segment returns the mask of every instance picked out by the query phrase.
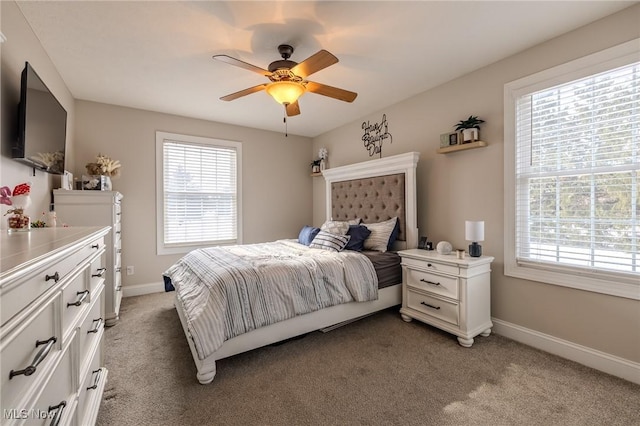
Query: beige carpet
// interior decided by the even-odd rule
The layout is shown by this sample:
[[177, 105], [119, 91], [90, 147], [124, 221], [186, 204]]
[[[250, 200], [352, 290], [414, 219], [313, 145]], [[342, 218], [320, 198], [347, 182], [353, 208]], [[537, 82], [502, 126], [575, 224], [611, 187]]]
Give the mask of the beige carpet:
[[106, 360], [109, 376], [98, 418], [98, 425], [640, 425], [640, 386], [539, 351], [499, 336], [479, 337], [472, 348], [461, 348], [453, 336], [418, 322], [404, 323], [395, 308], [384, 311], [328, 333], [315, 332], [304, 337], [229, 358], [217, 363], [217, 376], [211, 385], [200, 385], [195, 378], [196, 370], [172, 300], [173, 294], [153, 294], [123, 300], [120, 323], [106, 330]]

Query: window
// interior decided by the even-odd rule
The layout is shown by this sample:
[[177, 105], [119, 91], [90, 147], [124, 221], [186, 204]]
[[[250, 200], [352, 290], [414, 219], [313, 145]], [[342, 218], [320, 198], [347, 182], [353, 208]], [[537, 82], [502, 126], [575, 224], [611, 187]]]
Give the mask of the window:
[[241, 239], [241, 189], [240, 181], [241, 171], [241, 143], [161, 132], [156, 132], [157, 252], [161, 254], [184, 253], [199, 247], [226, 244], [241, 244]]
[[636, 40], [599, 53], [505, 85], [505, 274], [513, 276], [625, 297], [640, 299], [640, 70], [639, 44]]

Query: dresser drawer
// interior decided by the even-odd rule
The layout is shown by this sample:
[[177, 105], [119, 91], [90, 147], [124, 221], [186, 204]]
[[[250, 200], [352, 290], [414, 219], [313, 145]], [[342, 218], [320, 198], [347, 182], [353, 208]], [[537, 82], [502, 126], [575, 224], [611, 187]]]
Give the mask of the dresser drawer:
[[0, 300], [0, 315], [2, 326], [16, 314], [21, 311], [33, 301], [51, 287], [67, 278], [74, 268], [91, 256], [98, 249], [104, 246], [104, 242], [101, 238], [94, 243], [86, 245], [79, 250], [63, 259], [57, 259], [58, 261], [52, 261], [44, 266], [39, 268], [21, 280], [3, 290]]
[[406, 268], [406, 278], [408, 286], [426, 291], [454, 299], [458, 300], [458, 278], [456, 277], [445, 275], [441, 275], [410, 268]]
[[410, 290], [407, 291], [407, 306], [411, 309], [439, 319], [445, 321], [454, 325], [458, 325], [459, 317], [459, 313], [458, 304], [449, 302], [417, 292]]
[[[59, 298], [53, 299], [34, 312], [33, 316], [28, 319], [23, 326], [2, 339], [0, 357], [1, 373], [0, 384], [2, 399], [2, 407], [7, 408], [27, 408], [17, 405], [25, 402], [20, 400], [35, 386], [39, 385], [54, 361], [60, 355], [60, 336], [56, 334], [55, 326], [56, 316], [56, 309], [59, 302]], [[28, 374], [15, 374], [21, 371]]]
[[46, 421], [32, 422], [32, 424], [47, 425], [54, 424], [54, 416], [60, 416], [60, 425], [67, 425], [72, 422], [76, 405], [76, 393], [73, 382], [73, 369], [71, 352], [71, 348], [68, 347], [61, 360], [50, 379], [45, 386], [36, 403], [31, 411], [39, 415], [33, 417], [43, 416], [46, 412], [48, 416]]
[[413, 269], [421, 269], [427, 271], [435, 272], [453, 275], [457, 275], [460, 273], [460, 269], [457, 265], [453, 265], [430, 260], [431, 259], [417, 259], [406, 257], [402, 257], [402, 264]]
[[78, 335], [80, 351], [80, 362], [81, 370], [86, 367], [88, 357], [93, 353], [92, 351], [103, 336], [103, 332], [105, 320], [103, 310], [104, 286], [99, 288], [98, 292], [92, 295], [93, 299], [90, 311], [81, 326]]
[[68, 284], [62, 290], [62, 324], [63, 336], [67, 336], [74, 326], [76, 327], [80, 317], [85, 310], [85, 306], [90, 302], [90, 290], [86, 288], [86, 275], [88, 271], [88, 264], [87, 267], [80, 273]]

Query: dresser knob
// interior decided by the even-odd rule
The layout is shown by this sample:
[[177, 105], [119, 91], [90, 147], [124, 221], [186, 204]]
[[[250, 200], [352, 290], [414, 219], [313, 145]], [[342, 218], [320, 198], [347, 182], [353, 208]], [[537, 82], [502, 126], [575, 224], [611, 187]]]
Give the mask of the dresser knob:
[[56, 272], [52, 275], [45, 275], [45, 281], [54, 280], [54, 281], [56, 284], [59, 280], [60, 279], [59, 274], [60, 273]]
[[50, 426], [58, 426], [62, 417], [62, 415], [63, 411], [66, 406], [66, 401], [61, 401], [58, 405], [54, 406], [49, 406], [48, 409], [48, 413], [49, 413], [54, 410], [57, 410], [50, 424]]
[[94, 380], [94, 384], [86, 389], [87, 390], [92, 390], [97, 389], [97, 388], [100, 378], [102, 371], [102, 369], [100, 369], [92, 371], [92, 374], [95, 374], [96, 376]]
[[78, 300], [72, 303], [67, 303], [67, 308], [71, 306], [80, 306], [85, 300], [89, 294], [91, 292], [88, 290], [84, 290], [86, 291], [78, 292], [77, 291], [77, 295], [80, 296], [81, 296]]
[[439, 286], [442, 285], [438, 282], [434, 282], [423, 279], [420, 279], [420, 282], [422, 282], [432, 285]]
[[99, 244], [93, 244], [95, 245], [91, 245], [92, 250], [93, 249], [97, 249], [99, 248]]
[[105, 272], [106, 272], [106, 268], [100, 268], [96, 271], [97, 273], [95, 274], [90, 275], [93, 277], [103, 277]]
[[36, 355], [31, 364], [24, 369], [16, 371], [11, 370], [9, 376], [10, 381], [14, 376], [21, 375], [29, 376], [35, 373], [38, 365], [47, 357], [57, 340], [56, 336], [52, 336], [52, 337], [44, 341], [36, 341], [36, 347], [47, 344], [46, 346], [39, 351]]
[[421, 301], [421, 304], [433, 309], [439, 310], [442, 309], [438, 306], [434, 306], [427, 303], [423, 301], [422, 303]]

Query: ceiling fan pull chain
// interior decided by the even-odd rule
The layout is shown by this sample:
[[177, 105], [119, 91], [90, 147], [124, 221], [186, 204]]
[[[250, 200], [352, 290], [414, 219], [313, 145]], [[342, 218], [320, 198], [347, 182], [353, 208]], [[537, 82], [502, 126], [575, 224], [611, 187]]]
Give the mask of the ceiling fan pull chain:
[[283, 118], [283, 121], [285, 125], [285, 137], [288, 137], [288, 125], [286, 115], [286, 104], [285, 106], [285, 114]]

